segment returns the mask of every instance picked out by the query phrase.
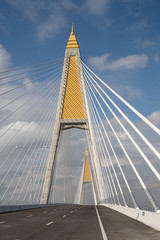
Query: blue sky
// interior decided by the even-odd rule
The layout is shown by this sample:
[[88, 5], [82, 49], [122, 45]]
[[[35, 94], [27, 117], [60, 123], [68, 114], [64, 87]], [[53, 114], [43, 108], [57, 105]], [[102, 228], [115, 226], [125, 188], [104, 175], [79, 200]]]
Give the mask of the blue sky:
[[71, 29], [72, 22], [74, 23], [75, 31], [80, 47], [83, 61], [89, 66], [105, 81], [122, 95], [126, 99], [136, 107], [139, 111], [148, 116], [160, 109], [160, 96], [159, 92], [160, 86], [160, 36], [159, 27], [160, 17], [159, 13], [160, 5], [160, 0], [87, 0], [83, 1], [65, 0], [38, 0], [34, 1], [30, 0], [7, 0], [0, 2], [0, 45], [1, 43], [0, 57], [1, 69], [7, 69], [13, 67], [28, 65], [64, 57], [65, 48]]

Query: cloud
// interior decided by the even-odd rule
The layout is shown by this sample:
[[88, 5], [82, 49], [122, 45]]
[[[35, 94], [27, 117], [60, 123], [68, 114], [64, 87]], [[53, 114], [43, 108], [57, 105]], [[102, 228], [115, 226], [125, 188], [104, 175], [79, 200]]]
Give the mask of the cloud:
[[158, 42], [148, 39], [144, 39], [138, 38], [133, 42], [135, 42], [137, 46], [144, 48], [152, 47], [158, 44], [156, 43]]
[[60, 32], [60, 28], [61, 30], [65, 25], [66, 21], [64, 16], [59, 7], [56, 7], [55, 12], [55, 14], [50, 15], [50, 16], [47, 20], [47, 21], [42, 24], [38, 24], [37, 27], [37, 36], [40, 42], [42, 42], [42, 43], [47, 39], [55, 37], [56, 34]]
[[11, 67], [12, 64], [11, 59], [11, 55], [0, 43], [0, 71], [3, 71], [7, 70], [10, 66]]
[[127, 27], [127, 30], [140, 30], [149, 26], [148, 22], [146, 21], [148, 20], [143, 20], [141, 21], [136, 23], [132, 25]]
[[80, 8], [76, 3], [71, 0], [62, 0], [61, 3], [62, 7], [64, 7], [66, 9], [71, 10], [80, 11], [81, 6]]
[[76, 11], [78, 14], [84, 14], [89, 13], [96, 16], [102, 16], [105, 12], [106, 14], [106, 10], [109, 6], [110, 2], [110, 0], [98, 0], [100, 1], [94, 0], [86, 0], [80, 5], [77, 4], [71, 0], [62, 0], [61, 3], [61, 4], [65, 9], [72, 10]]
[[[148, 120], [152, 123], [159, 128], [160, 128], [160, 110], [158, 110], [152, 113], [148, 116], [147, 117]], [[137, 123], [138, 128], [143, 132], [146, 132], [147, 135], [151, 135], [152, 136], [153, 134], [153, 130], [146, 125], [142, 120], [139, 120]], [[153, 142], [157, 144], [159, 144], [160, 143], [158, 135], [155, 135], [154, 138], [152, 137], [152, 144]]]
[[95, 15], [103, 15], [106, 11], [106, 9], [110, 3], [110, 0], [98, 0], [100, 1], [94, 0], [86, 0], [83, 7], [85, 9], [91, 13]]
[[114, 71], [115, 70], [130, 70], [140, 68], [145, 68], [147, 64], [148, 60], [148, 56], [145, 54], [139, 55], [135, 54], [124, 57], [114, 61], [108, 61], [108, 59], [110, 55], [108, 54], [103, 54], [105, 55], [94, 57], [89, 57], [88, 61], [90, 65], [94, 66], [97, 70], [101, 71], [110, 70]]
[[160, 127], [160, 110], [153, 112], [148, 118], [151, 122], [159, 127]]
[[10, 131], [10, 135], [12, 136], [24, 125], [26, 125], [22, 128], [21, 133], [22, 135], [25, 131], [26, 133], [26, 131], [28, 128], [30, 133], [34, 132], [34, 131], [37, 126], [38, 125], [34, 122], [30, 122], [18, 121], [14, 123], [12, 121], [10, 124], [3, 126], [0, 130], [0, 136], [9, 128], [14, 124], [14, 126], [12, 127]]
[[154, 59], [155, 63], [160, 64], [160, 55], [159, 54], [155, 54], [154, 57]]
[[[67, 22], [66, 11], [73, 12], [77, 14], [82, 16], [90, 14], [96, 16], [103, 16], [106, 12], [110, 4], [110, 0], [98, 0], [100, 1], [92, 0], [85, 0], [80, 5], [71, 0], [52, 1], [50, 0], [44, 1], [46, 0], [39, 0], [35, 1], [29, 0], [24, 1], [22, 0], [6, 0], [9, 6], [19, 11], [23, 15], [20, 17], [24, 17], [31, 22], [35, 30], [35, 34], [39, 41], [43, 44], [46, 39], [51, 39], [55, 37], [65, 26]], [[108, 18], [105, 24], [104, 24], [107, 29], [113, 22]]]
[[66, 19], [58, 3], [50, 1], [49, 2], [48, 0], [46, 5], [46, 1], [42, 0], [33, 1], [29, 0], [25, 1], [21, 0], [13, 0], [15, 1], [7, 0], [8, 4], [22, 13], [33, 25], [35, 29], [38, 40], [42, 43], [47, 39], [55, 37], [56, 34], [64, 27], [66, 23]]
[[33, 88], [35, 84], [27, 77], [25, 77], [23, 82], [25, 85], [26, 90], [28, 91], [32, 89], [33, 89]]
[[125, 84], [126, 85], [116, 83], [113, 87], [118, 93], [128, 99], [132, 99], [136, 98], [137, 99], [141, 99], [142, 95], [142, 90], [138, 88], [136, 88], [133, 86]]

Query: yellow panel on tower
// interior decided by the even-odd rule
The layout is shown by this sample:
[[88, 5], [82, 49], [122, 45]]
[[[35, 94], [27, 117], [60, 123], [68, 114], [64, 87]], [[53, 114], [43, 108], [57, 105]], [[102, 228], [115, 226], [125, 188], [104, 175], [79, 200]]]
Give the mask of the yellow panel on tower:
[[83, 105], [81, 89], [79, 79], [78, 70], [77, 68], [76, 57], [71, 55], [70, 60], [68, 72], [68, 76], [67, 81], [65, 94], [63, 111], [62, 115], [62, 119], [85, 119], [84, 107]]

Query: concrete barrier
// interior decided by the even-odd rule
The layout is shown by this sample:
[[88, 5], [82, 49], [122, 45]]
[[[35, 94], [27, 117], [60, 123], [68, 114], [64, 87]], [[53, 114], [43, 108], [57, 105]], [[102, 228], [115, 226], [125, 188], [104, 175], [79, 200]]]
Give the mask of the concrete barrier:
[[112, 209], [121, 213], [138, 221], [159, 231], [160, 231], [160, 213], [151, 212], [143, 210], [131, 208], [129, 207], [125, 207], [116, 205], [108, 204], [100, 204], [100, 206], [104, 206]]

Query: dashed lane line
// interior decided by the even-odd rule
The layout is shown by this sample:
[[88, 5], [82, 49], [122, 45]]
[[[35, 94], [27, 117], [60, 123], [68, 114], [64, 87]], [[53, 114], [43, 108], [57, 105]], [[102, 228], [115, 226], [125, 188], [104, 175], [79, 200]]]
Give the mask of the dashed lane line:
[[34, 215], [28, 215], [27, 218], [29, 218], [33, 216]]
[[6, 223], [6, 221], [1, 221], [0, 224], [2, 224]]
[[54, 223], [53, 222], [53, 221], [50, 222], [46, 224], [48, 226]]
[[62, 217], [64, 218], [68, 215], [64, 215]]

